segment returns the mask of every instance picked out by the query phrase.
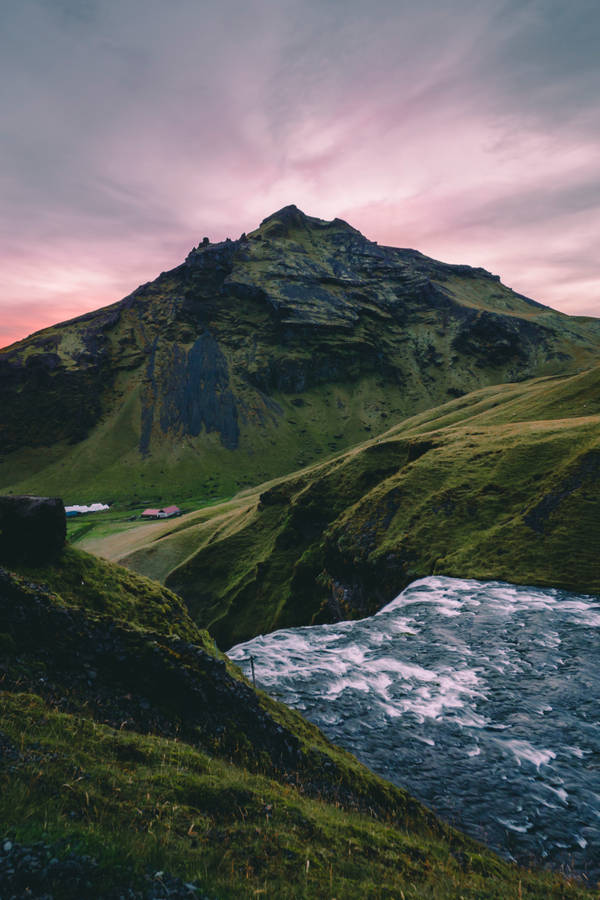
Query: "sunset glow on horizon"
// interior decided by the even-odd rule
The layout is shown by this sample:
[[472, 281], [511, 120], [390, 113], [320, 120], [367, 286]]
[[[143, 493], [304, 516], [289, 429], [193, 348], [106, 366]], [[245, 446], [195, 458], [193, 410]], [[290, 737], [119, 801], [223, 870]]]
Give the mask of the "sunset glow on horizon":
[[0, 347], [36, 330], [116, 301], [166, 269], [174, 268], [206, 234], [215, 241], [253, 230], [267, 215], [292, 202], [313, 217], [342, 218], [378, 243], [415, 249], [440, 260], [486, 267], [517, 291], [570, 314], [600, 315], [600, 278], [596, 253], [600, 236], [599, 9], [595, 1], [578, 0], [567, 6], [554, 0], [424, 2], [318, 3], [314, 0], [191, 2], [68, 0], [9, 0], [3, 16], [1, 64], [4, 78], [2, 162], [2, 239], [3, 289], [0, 298]]

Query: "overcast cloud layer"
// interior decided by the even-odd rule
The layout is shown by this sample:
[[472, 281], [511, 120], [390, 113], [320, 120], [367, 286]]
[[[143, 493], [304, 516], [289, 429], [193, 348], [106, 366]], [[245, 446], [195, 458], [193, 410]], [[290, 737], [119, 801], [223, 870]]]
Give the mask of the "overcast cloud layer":
[[36, 329], [115, 300], [178, 262], [205, 234], [216, 240], [251, 230], [267, 215], [290, 202], [321, 218], [340, 216], [380, 243], [414, 247], [436, 258], [485, 266], [518, 291], [569, 313], [599, 315], [600, 161], [600, 7], [597, 0], [421, 0], [419, 4], [393, 0], [157, 0], [3, 0], [0, 11], [0, 255], [4, 273], [0, 304], [0, 347]]

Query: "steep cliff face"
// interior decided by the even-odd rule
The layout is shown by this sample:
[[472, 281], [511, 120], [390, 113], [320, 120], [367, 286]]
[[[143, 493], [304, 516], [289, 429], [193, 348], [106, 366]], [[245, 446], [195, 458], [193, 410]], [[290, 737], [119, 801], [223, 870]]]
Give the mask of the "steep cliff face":
[[46, 330], [0, 352], [0, 487], [42, 491], [109, 491], [112, 496], [160, 498], [172, 491], [207, 497], [280, 474], [383, 430], [393, 421], [480, 386], [547, 373], [572, 370], [599, 357], [600, 329], [596, 320], [571, 319], [515, 294], [484, 270], [438, 263], [414, 251], [377, 246], [341, 219], [326, 222], [307, 216], [292, 205], [267, 218], [257, 230], [234, 241], [201, 245], [191, 251], [185, 262], [112, 306]]

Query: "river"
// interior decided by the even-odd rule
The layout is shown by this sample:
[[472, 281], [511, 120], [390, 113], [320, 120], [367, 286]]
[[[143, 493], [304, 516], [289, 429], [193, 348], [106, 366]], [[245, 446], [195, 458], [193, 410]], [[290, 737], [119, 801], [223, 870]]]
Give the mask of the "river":
[[364, 620], [278, 631], [232, 648], [227, 654], [250, 676], [250, 655], [254, 658], [257, 685], [314, 721], [331, 740], [349, 750], [374, 771], [408, 791], [448, 821], [512, 859], [600, 878], [600, 598], [554, 590], [431, 576], [414, 583], [377, 614]]

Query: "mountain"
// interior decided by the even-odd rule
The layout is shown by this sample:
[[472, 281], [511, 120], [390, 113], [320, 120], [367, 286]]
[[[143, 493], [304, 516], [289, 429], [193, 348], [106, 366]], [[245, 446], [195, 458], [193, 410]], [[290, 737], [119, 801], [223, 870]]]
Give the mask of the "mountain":
[[342, 220], [321, 221], [290, 205], [265, 219], [257, 230], [236, 240], [212, 244], [206, 239], [180, 264], [111, 306], [44, 330], [0, 352], [0, 491], [59, 494], [69, 503], [116, 500], [133, 504], [222, 497], [326, 457], [381, 432], [396, 421], [483, 386], [548, 374], [575, 372], [600, 358], [599, 320], [567, 317], [511, 291], [483, 269], [440, 263], [414, 251], [378, 246]]
[[600, 593], [600, 574], [596, 539], [600, 518], [600, 365], [571, 377], [552, 377], [481, 389], [402, 422], [384, 434], [330, 460], [242, 494], [233, 501], [185, 516], [175, 525], [137, 527], [109, 538], [84, 537], [83, 546], [161, 580], [183, 597], [195, 621], [208, 628], [223, 648], [277, 628], [367, 616], [393, 599], [411, 580], [431, 574], [490, 579]]
[[294, 712], [255, 689], [191, 620], [180, 600], [167, 589], [68, 547], [57, 562], [43, 566], [0, 570], [0, 884], [3, 896], [77, 900], [82, 897], [136, 900], [267, 897], [407, 898], [525, 898], [583, 900], [593, 893], [559, 875], [517, 868], [442, 822], [403, 791], [377, 777]]

